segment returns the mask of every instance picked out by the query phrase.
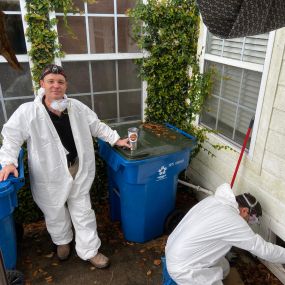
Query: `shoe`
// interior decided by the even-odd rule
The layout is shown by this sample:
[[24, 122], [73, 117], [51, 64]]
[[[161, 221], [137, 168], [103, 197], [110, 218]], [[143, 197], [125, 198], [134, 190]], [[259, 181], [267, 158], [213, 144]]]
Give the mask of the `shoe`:
[[100, 253], [97, 253], [93, 258], [89, 259], [89, 262], [94, 266], [97, 268], [101, 269], [106, 268], [110, 265], [110, 261], [109, 258], [104, 255]]
[[70, 245], [68, 244], [64, 244], [62, 245], [58, 245], [57, 248], [57, 255], [59, 259], [59, 260], [63, 261], [68, 259], [70, 255]]

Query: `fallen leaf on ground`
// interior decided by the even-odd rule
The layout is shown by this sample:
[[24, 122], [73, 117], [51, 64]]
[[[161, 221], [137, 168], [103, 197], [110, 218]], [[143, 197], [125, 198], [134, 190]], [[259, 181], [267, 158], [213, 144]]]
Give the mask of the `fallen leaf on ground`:
[[34, 271], [32, 275], [34, 276], [32, 277], [36, 277], [38, 273], [38, 270]]
[[157, 266], [161, 264], [161, 260], [159, 259], [155, 259], [153, 262], [153, 264]]
[[46, 258], [52, 258], [54, 256], [54, 252], [50, 252], [52, 253], [45, 255]]
[[49, 276], [45, 278], [46, 282], [48, 283], [52, 283], [53, 281], [53, 277], [51, 276]]

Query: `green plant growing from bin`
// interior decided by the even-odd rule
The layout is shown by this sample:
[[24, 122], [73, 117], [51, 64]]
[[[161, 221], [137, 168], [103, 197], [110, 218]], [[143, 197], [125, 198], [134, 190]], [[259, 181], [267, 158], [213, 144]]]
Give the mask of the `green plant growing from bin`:
[[[210, 70], [202, 74], [199, 70], [199, 59], [197, 56], [197, 46], [198, 42], [200, 18], [198, 9], [194, 0], [148, 0], [146, 4], [139, 0], [135, 8], [128, 12], [132, 20], [134, 38], [140, 48], [146, 51], [147, 55], [141, 59], [135, 60], [140, 69], [141, 78], [147, 82], [146, 117], [146, 121], [161, 123], [167, 122], [193, 135], [197, 138], [197, 145], [191, 156], [193, 157], [202, 149], [206, 150], [209, 154], [213, 155], [210, 150], [204, 148], [203, 144], [208, 141], [207, 137], [208, 129], [200, 127], [194, 124], [197, 116], [202, 110], [205, 100], [210, 95], [213, 84], [212, 76], [215, 70]], [[222, 146], [211, 145], [216, 149]]]

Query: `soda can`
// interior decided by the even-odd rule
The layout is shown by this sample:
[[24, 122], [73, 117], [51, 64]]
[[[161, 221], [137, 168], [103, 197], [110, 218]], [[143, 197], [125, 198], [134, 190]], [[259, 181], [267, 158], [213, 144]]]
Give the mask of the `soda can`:
[[137, 149], [138, 133], [139, 129], [135, 127], [133, 127], [128, 129], [128, 138], [131, 146], [131, 150], [135, 150]]

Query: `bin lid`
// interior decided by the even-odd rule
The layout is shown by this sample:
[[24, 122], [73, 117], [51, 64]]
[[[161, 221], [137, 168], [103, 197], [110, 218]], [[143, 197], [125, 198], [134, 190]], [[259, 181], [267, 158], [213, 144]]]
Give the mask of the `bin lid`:
[[127, 148], [117, 147], [117, 145], [114, 149], [127, 159], [132, 160], [146, 159], [148, 158], [174, 153], [183, 150], [187, 148], [192, 149], [196, 145], [195, 138], [191, 139], [185, 136], [178, 131], [173, 129], [171, 129], [164, 125], [152, 123], [131, 123], [126, 124], [116, 125], [110, 126], [117, 131], [121, 138], [128, 137], [128, 128], [135, 127], [139, 129], [138, 141], [136, 150], [131, 150]]

